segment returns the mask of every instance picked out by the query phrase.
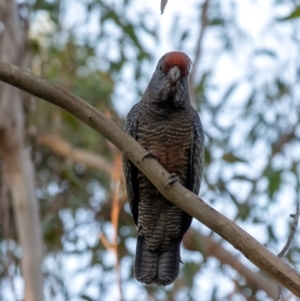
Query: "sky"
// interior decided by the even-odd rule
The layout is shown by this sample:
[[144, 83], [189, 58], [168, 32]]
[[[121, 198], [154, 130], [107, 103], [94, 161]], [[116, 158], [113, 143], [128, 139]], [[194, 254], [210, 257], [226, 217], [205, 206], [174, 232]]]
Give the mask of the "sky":
[[[237, 2], [237, 21], [247, 34], [248, 43], [240, 43], [240, 48], [235, 50], [235, 56], [230, 56], [225, 54], [219, 59], [214, 76], [214, 80], [219, 89], [217, 95], [211, 95], [210, 101], [218, 100], [229, 84], [244, 77], [252, 70], [247, 59], [252, 51], [256, 48], [265, 49], [274, 49], [281, 60], [285, 61], [291, 54], [287, 52], [289, 41], [284, 35], [284, 31], [272, 34], [276, 29], [272, 28], [271, 20], [275, 17], [287, 16], [291, 9], [288, 5], [282, 5], [279, 10], [274, 9], [273, 0], [256, 1], [245, 0]], [[155, 46], [156, 61], [166, 52], [175, 50], [173, 39], [170, 35], [174, 19], [179, 16], [178, 26], [191, 24], [191, 30], [197, 37], [197, 28], [192, 28], [199, 18], [196, 8], [199, 2], [195, 0], [184, 1], [180, 0], [169, 0], [163, 15], [160, 15], [160, 1], [155, 1], [135, 1], [137, 11], [145, 5], [156, 14], [156, 25], [159, 29], [161, 43]], [[270, 206], [269, 212], [266, 213], [266, 219], [277, 219], [276, 231], [282, 239], [281, 245], [285, 243], [288, 232], [287, 225], [287, 219], [290, 213], [295, 211], [293, 201], [295, 197], [287, 185], [280, 193], [279, 202], [274, 206]], [[205, 272], [197, 278], [197, 291], [202, 293], [194, 292], [197, 300], [197, 293], [200, 300], [205, 300], [211, 293], [211, 286], [207, 284], [207, 279], [213, 279], [215, 270], [219, 263], [215, 260], [211, 260], [204, 268]], [[261, 70], [261, 81], [268, 81], [275, 71], [274, 63], [271, 59], [265, 58], [256, 60], [257, 67]], [[243, 223], [242, 227], [262, 243], [266, 243], [266, 231], [265, 226]], [[234, 218], [237, 209], [225, 202], [217, 202], [212, 205], [227, 217]], [[241, 87], [230, 100], [233, 107], [241, 105], [241, 101], [249, 91], [247, 87]], [[251, 173], [261, 168], [264, 164], [265, 160], [262, 155], [266, 148], [262, 144], [257, 150], [258, 157]], [[123, 103], [115, 102], [119, 112], [128, 112], [133, 103], [137, 102], [137, 99], [129, 99]], [[223, 286], [223, 296], [232, 289], [232, 282], [221, 276], [214, 279]], [[218, 46], [218, 42], [213, 35], [206, 35], [203, 48], [209, 48], [213, 45]], [[185, 50], [192, 60], [194, 59], [193, 51], [196, 39], [191, 39]], [[207, 68], [212, 62], [209, 55], [202, 57], [199, 70]], [[192, 225], [205, 233], [205, 227], [196, 221]], [[221, 2], [225, 10], [230, 7], [230, 1], [225, 0]], [[229, 118], [232, 123], [232, 119], [225, 114], [221, 123], [227, 124]], [[243, 194], [248, 189], [239, 186], [234, 188]], [[193, 255], [189, 252], [183, 252], [183, 259]], [[247, 259], [242, 258], [243, 262], [256, 269]], [[149, 70], [149, 77], [156, 65], [155, 61]], [[124, 94], [128, 88], [127, 83], [120, 93]], [[277, 247], [271, 251], [276, 252], [281, 246]], [[201, 116], [205, 128], [205, 117]], [[281, 43], [287, 47], [277, 47]], [[259, 202], [264, 203], [263, 198]], [[154, 47], [150, 43], [149, 47]], [[285, 32], [288, 33], [289, 27]]]
[[[278, 49], [278, 40], [270, 35], [270, 23], [274, 15], [283, 16], [290, 12], [288, 5], [283, 5], [279, 12], [273, 9], [272, 0], [257, 1], [249, 0], [237, 1], [237, 21], [246, 32], [249, 43], [240, 43], [241, 48], [235, 50], [235, 56], [224, 54], [217, 60], [214, 76], [214, 80], [219, 89], [217, 94], [212, 93], [209, 101], [217, 103], [220, 94], [224, 93], [229, 84], [242, 78], [252, 70], [247, 61], [248, 56], [254, 48], [276, 48], [283, 60], [288, 54], [286, 48]], [[177, 26], [185, 27], [190, 24], [192, 35], [197, 37], [198, 27], [194, 26], [199, 18], [197, 7], [199, 0], [169, 0], [163, 15], [160, 14], [160, 0], [143, 1], [135, 0], [132, 4], [131, 16], [133, 20], [140, 13], [146, 10], [153, 12], [154, 19], [148, 21], [158, 28], [161, 43], [155, 44], [148, 38], [143, 41], [155, 56], [155, 60], [146, 67], [150, 78], [154, 70], [157, 61], [164, 53], [174, 50], [176, 36], [171, 34], [175, 18], [179, 16]], [[132, 71], [129, 66], [123, 70], [123, 83], [118, 86], [114, 96], [114, 104], [121, 116], [125, 116], [133, 104], [137, 102], [136, 95], [131, 89]], [[203, 266], [204, 272], [196, 278], [197, 291], [201, 293], [201, 300], [205, 301], [210, 294], [212, 287], [208, 284], [206, 279], [214, 279], [213, 281], [222, 283], [224, 295], [232, 289], [232, 282], [223, 276], [215, 277], [214, 273], [219, 264], [217, 260], [211, 260]], [[274, 218], [278, 218], [277, 229], [284, 241], [287, 232], [286, 221], [282, 216], [288, 216], [293, 210], [292, 197], [288, 189], [281, 191], [284, 202], [279, 206], [271, 207], [269, 214]], [[66, 274], [66, 281], [74, 287], [74, 291], [79, 290], [85, 276], [81, 274], [76, 279], [69, 277], [77, 266], [78, 258], [70, 256], [62, 259], [66, 262], [62, 272]], [[66, 24], [70, 26], [82, 16], [82, 9], [76, 0], [68, 8], [69, 16], [66, 20]], [[243, 228], [262, 242], [266, 239], [265, 231], [262, 227], [249, 224], [243, 224]], [[225, 203], [214, 203], [215, 209], [231, 219], [236, 213], [236, 208]], [[268, 80], [268, 74], [272, 73], [272, 60], [265, 59], [256, 62], [262, 71], [262, 80]], [[40, 20], [33, 29], [33, 35], [40, 34], [47, 30], [51, 31], [51, 24], [45, 21], [48, 17], [41, 15]], [[143, 301], [145, 297], [140, 285], [132, 282], [124, 285], [124, 290], [129, 295], [135, 296], [140, 293]], [[242, 105], [240, 101], [249, 92], [247, 87], [241, 87], [231, 99], [232, 107]], [[205, 37], [203, 49], [218, 48], [218, 40], [215, 35], [210, 34]], [[212, 64], [212, 55], [205, 53], [198, 68], [200, 73]], [[193, 61], [194, 58], [195, 39], [190, 38], [185, 50]], [[88, 34], [96, 32], [98, 26], [96, 16], [94, 20], [90, 20], [90, 25], [88, 29]], [[116, 285], [107, 300], [111, 301], [118, 300], [118, 291]], [[230, 10], [230, 0], [222, 0], [223, 11]], [[192, 224], [206, 234], [207, 229], [197, 221]], [[183, 255], [183, 259], [193, 256], [192, 252], [185, 251]], [[210, 122], [207, 116], [201, 116], [204, 126]], [[50, 256], [46, 263], [47, 267], [52, 265], [54, 260]], [[225, 118], [219, 122], [225, 125], [233, 121]], [[90, 271], [96, 277], [101, 277], [101, 271]], [[66, 224], [68, 221], [68, 212], [65, 212]], [[107, 260], [114, 260], [113, 256], [108, 256]], [[247, 187], [241, 188], [242, 192], [246, 192]], [[21, 282], [17, 280], [17, 286], [21, 287]], [[88, 229], [82, 229], [84, 235]], [[146, 89], [147, 80], [143, 85]], [[86, 218], [83, 214], [79, 219]], [[80, 264], [84, 265], [84, 258]], [[125, 259], [124, 266], [128, 265]], [[260, 168], [258, 159], [258, 164], [256, 168]], [[82, 34], [87, 34], [83, 29]], [[116, 3], [117, 0], [109, 0]], [[96, 295], [97, 291], [91, 293]], [[196, 298], [198, 293], [194, 292]], [[124, 268], [124, 273], [128, 269]], [[93, 229], [97, 232], [97, 228]]]

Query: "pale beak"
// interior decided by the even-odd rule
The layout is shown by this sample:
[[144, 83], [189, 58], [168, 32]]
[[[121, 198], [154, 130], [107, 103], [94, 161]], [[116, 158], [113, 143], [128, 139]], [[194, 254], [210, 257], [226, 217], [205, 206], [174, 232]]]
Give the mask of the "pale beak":
[[180, 68], [179, 70], [178, 66], [175, 66], [171, 68], [168, 73], [171, 79], [171, 83], [174, 85], [180, 77], [181, 75]]

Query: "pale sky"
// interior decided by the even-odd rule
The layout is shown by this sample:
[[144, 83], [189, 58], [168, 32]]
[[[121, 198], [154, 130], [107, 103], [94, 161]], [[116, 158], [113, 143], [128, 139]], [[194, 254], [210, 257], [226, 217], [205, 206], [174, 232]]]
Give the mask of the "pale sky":
[[[282, 10], [275, 12], [273, 6], [273, 0], [256, 1], [250, 0], [236, 1], [238, 5], [237, 21], [247, 33], [247, 39], [239, 48], [234, 50], [234, 56], [224, 53], [218, 60], [214, 76], [214, 82], [219, 88], [218, 92], [210, 95], [210, 102], [217, 102], [229, 84], [245, 75], [251, 68], [247, 59], [254, 48], [276, 48], [283, 60], [289, 55], [285, 47], [278, 49], [278, 40], [270, 35], [269, 25], [273, 17], [286, 15], [291, 9], [286, 5], [282, 5]], [[193, 61], [195, 44], [197, 39], [199, 12], [196, 8], [201, 1], [195, 0], [169, 0], [163, 15], [160, 15], [160, 0], [141, 1], [135, 0], [132, 4], [132, 20], [142, 11], [148, 10], [154, 12], [154, 19], [148, 21], [159, 30], [161, 43], [155, 45], [152, 40], [144, 40], [151, 52], [155, 54], [156, 60], [147, 69], [149, 80], [153, 72], [157, 61], [165, 52], [174, 50], [174, 41], [177, 37], [171, 37], [170, 32], [175, 18], [179, 15], [178, 28], [189, 28], [195, 39], [190, 38], [185, 50]], [[198, 300], [205, 301], [210, 295], [212, 287], [206, 280], [222, 283], [223, 295], [232, 290], [233, 283], [223, 276], [218, 276], [214, 274], [219, 264], [217, 260], [211, 259], [204, 265], [202, 273], [196, 277], [197, 289], [194, 293]], [[120, 115], [125, 116], [133, 104], [138, 101], [136, 94], [132, 89], [132, 70], [124, 68], [123, 73], [123, 82], [119, 84], [114, 96], [114, 103]], [[270, 215], [277, 219], [278, 231], [284, 240], [286, 236], [286, 218], [294, 210], [292, 202], [293, 198], [287, 188], [281, 191], [283, 203], [279, 206], [270, 207]], [[204, 47], [204, 55], [198, 68], [199, 73], [213, 63], [211, 55], [205, 51], [214, 47], [218, 47], [218, 41], [214, 35], [208, 34], [205, 39]], [[79, 18], [83, 17], [81, 8], [76, 1], [72, 1], [72, 5], [68, 6], [69, 17], [65, 21], [70, 27]], [[140, 288], [144, 287], [134, 281], [123, 286], [125, 292], [133, 297], [139, 295], [141, 300], [145, 300], [145, 292]], [[243, 224], [243, 228], [263, 243], [266, 237], [265, 230], [260, 226], [255, 226], [251, 224]], [[262, 80], [267, 80], [273, 68], [272, 61], [266, 59], [256, 62], [262, 71]], [[214, 207], [229, 218], [234, 217], [236, 208], [225, 203], [214, 203]], [[230, 101], [237, 107], [248, 92], [248, 87], [241, 87], [234, 95]], [[40, 16], [41, 20], [34, 30], [34, 34], [52, 29], [50, 24], [45, 21], [45, 16]], [[64, 266], [64, 273], [72, 275], [72, 270], [78, 258], [70, 256], [64, 259], [69, 263]], [[80, 275], [76, 278], [66, 279], [75, 291], [79, 290], [85, 275]], [[88, 33], [83, 30], [81, 34], [91, 34], [97, 30], [97, 18], [91, 21]], [[118, 290], [114, 285], [107, 300], [111, 301], [118, 300]], [[224, 11], [230, 10], [230, 0], [220, 1]], [[183, 252], [183, 261], [192, 256], [199, 259], [199, 253], [195, 257], [192, 252]], [[204, 233], [206, 232], [205, 227], [196, 221], [193, 225]], [[201, 116], [204, 127], [209, 122], [205, 116]], [[101, 277], [101, 270], [90, 272], [95, 273], [95, 277]], [[232, 121], [225, 118], [220, 122], [225, 124]], [[113, 256], [108, 255], [107, 260], [113, 262]], [[118, 0], [111, 0], [110, 2], [118, 3]], [[143, 82], [145, 89], [148, 82]], [[243, 258], [242, 261], [247, 264], [247, 260]], [[125, 259], [123, 265], [128, 265]], [[47, 261], [51, 264], [51, 257]]]

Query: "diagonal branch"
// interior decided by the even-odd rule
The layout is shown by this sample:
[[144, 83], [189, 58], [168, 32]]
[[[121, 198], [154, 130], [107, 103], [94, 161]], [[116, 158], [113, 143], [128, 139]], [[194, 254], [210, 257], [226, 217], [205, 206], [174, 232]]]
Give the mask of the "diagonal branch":
[[206, 30], [209, 23], [208, 16], [207, 17], [208, 9], [210, 4], [210, 0], [205, 0], [205, 1], [202, 6], [201, 15], [201, 26], [200, 31], [196, 45], [196, 49], [193, 61], [193, 67], [191, 71], [191, 73], [189, 77], [190, 97], [192, 104], [196, 105], [196, 96], [194, 87], [195, 83], [195, 79], [197, 74], [199, 64], [202, 54], [203, 45], [203, 41]]
[[298, 224], [300, 212], [300, 207], [299, 202], [297, 202], [296, 209], [296, 214], [290, 214], [290, 215], [294, 220], [292, 230], [290, 234], [286, 243], [281, 251], [277, 256], [280, 258], [284, 257], [283, 256], [289, 248], [294, 238]]
[[46, 134], [44, 135], [40, 135], [36, 138], [38, 143], [46, 146], [51, 149], [60, 156], [67, 157], [72, 160], [76, 162], [83, 163], [88, 167], [92, 168], [96, 168], [108, 174], [110, 174], [112, 170], [112, 164], [104, 158], [99, 155], [93, 153], [80, 148], [74, 148], [71, 143], [70, 143], [56, 135], [52, 134]]
[[[183, 239], [183, 245], [187, 250], [199, 252], [202, 248], [205, 254], [215, 257], [222, 264], [227, 264], [237, 271], [246, 280], [247, 284], [251, 289], [256, 291], [261, 290], [265, 291], [269, 297], [275, 299], [276, 297], [276, 290], [277, 286], [273, 280], [261, 273], [256, 273], [252, 271], [247, 267], [241, 263], [239, 259], [232, 255], [229, 251], [225, 250], [221, 244], [213, 241], [212, 237], [202, 235], [193, 229], [191, 227]], [[109, 174], [111, 173], [113, 166], [111, 162], [102, 157], [98, 154], [93, 152], [80, 149], [58, 136], [53, 134], [46, 134], [37, 136], [37, 141], [43, 145], [47, 146], [57, 154], [78, 163], [82, 163], [91, 168], [96, 168]], [[107, 249], [112, 248], [103, 234], [99, 237], [106, 247]], [[201, 247], [196, 243], [200, 240]]]
[[140, 144], [122, 130], [111, 120], [80, 98], [59, 86], [53, 84], [17, 67], [13, 65], [0, 61], [0, 80], [15, 86], [36, 96], [44, 99], [66, 110], [83, 122], [90, 126], [109, 140], [127, 156], [151, 181], [163, 196], [195, 218], [217, 233], [240, 251], [252, 262], [257, 266], [266, 272], [270, 273], [274, 278], [297, 296], [300, 297], [300, 274], [268, 250], [250, 235], [230, 220], [215, 210], [194, 194], [185, 188], [180, 183], [176, 183], [172, 186], [166, 186], [169, 177], [169, 173], [155, 160], [150, 159], [142, 161], [147, 152]]
[[207, 15], [210, 2], [210, 0], [205, 0], [205, 1], [202, 6], [201, 17], [201, 27], [200, 31], [196, 45], [197, 45], [193, 62], [194, 62], [193, 66], [194, 65], [190, 75], [190, 82], [193, 83], [197, 72], [197, 68], [199, 64], [199, 62], [201, 58], [202, 52], [203, 40], [207, 27], [209, 23], [208, 17]]
[[271, 279], [262, 273], [261, 272], [257, 273], [251, 271], [248, 267], [241, 263], [241, 261], [223, 247], [219, 242], [215, 242], [210, 236], [206, 236], [199, 233], [195, 230], [191, 228], [187, 232], [183, 238], [183, 246], [188, 250], [193, 251], [197, 251], [202, 250], [203, 254], [208, 254], [218, 259], [221, 264], [225, 264], [230, 266], [234, 269], [243, 277], [244, 277], [249, 287], [250, 288], [255, 291], [261, 290], [265, 291], [270, 298], [275, 299], [277, 295], [277, 287], [276, 282]]
[[[300, 207], [299, 200], [296, 205], [296, 213], [294, 214], [290, 214], [290, 218], [291, 216], [294, 220], [291, 233], [290, 234], [286, 243], [283, 248], [277, 256], [281, 259], [289, 248], [293, 241], [297, 228], [299, 220], [300, 211]], [[277, 300], [282, 300], [282, 286], [280, 285], [279, 284], [278, 289]]]

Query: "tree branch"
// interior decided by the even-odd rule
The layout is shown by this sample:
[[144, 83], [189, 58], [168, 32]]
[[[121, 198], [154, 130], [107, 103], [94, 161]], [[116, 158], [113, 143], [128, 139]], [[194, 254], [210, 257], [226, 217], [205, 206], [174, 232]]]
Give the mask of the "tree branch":
[[207, 15], [208, 10], [210, 2], [210, 0], [205, 0], [202, 6], [201, 15], [201, 26], [200, 31], [196, 45], [196, 49], [195, 54], [193, 61], [193, 67], [191, 71], [191, 73], [189, 77], [190, 97], [192, 104], [196, 105], [196, 97], [195, 90], [193, 87], [195, 83], [195, 80], [198, 68], [199, 62], [201, 58], [202, 54], [202, 49], [204, 36], [209, 22]]
[[[294, 220], [292, 230], [290, 234], [286, 243], [283, 248], [277, 256], [281, 259], [289, 248], [293, 241], [295, 235], [299, 220], [300, 210], [300, 206], [299, 201], [297, 201], [296, 208], [296, 213], [294, 214], [290, 214], [290, 218], [291, 216]], [[282, 286], [280, 285], [279, 284], [278, 289], [277, 300], [281, 301], [282, 299]]]
[[76, 162], [83, 163], [88, 167], [92, 168], [96, 168], [103, 171], [108, 174], [110, 174], [112, 170], [112, 164], [105, 159], [98, 155], [80, 148], [74, 148], [71, 143], [68, 142], [53, 134], [47, 134], [45, 135], [40, 135], [36, 138], [38, 143], [46, 146], [52, 150], [60, 156], [66, 157]]
[[290, 214], [290, 218], [291, 216], [294, 220], [291, 233], [290, 234], [286, 243], [281, 251], [277, 256], [281, 259], [286, 252], [290, 246], [294, 238], [298, 224], [299, 218], [300, 213], [299, 202], [297, 202], [296, 207], [296, 214]]
[[234, 256], [222, 246], [219, 242], [215, 242], [210, 236], [205, 236], [199, 233], [191, 227], [184, 236], [183, 239], [183, 246], [188, 250], [192, 251], [196, 251], [203, 250], [204, 257], [207, 253], [208, 254], [218, 259], [221, 264], [226, 264], [230, 266], [237, 271], [240, 275], [244, 277], [248, 285], [251, 289], [255, 291], [262, 290], [266, 292], [270, 298], [275, 299], [277, 295], [277, 286], [275, 282], [270, 279], [262, 273], [256, 273], [252, 271], [244, 265]]
[[[244, 277], [249, 287], [253, 290], [262, 290], [266, 292], [270, 298], [276, 299], [276, 286], [275, 281], [273, 281], [261, 273], [255, 273], [245, 266], [235, 257], [228, 251], [224, 249], [220, 243], [214, 242], [210, 236], [205, 236], [190, 228], [183, 238], [183, 244], [186, 249], [192, 251], [198, 251], [203, 250], [203, 253], [216, 258], [222, 264], [227, 264], [237, 271], [240, 275]], [[42, 135], [38, 135], [37, 139], [38, 143], [47, 146], [57, 154], [72, 160], [78, 163], [82, 163], [91, 168], [96, 168], [109, 174], [111, 173], [113, 167], [112, 163], [107, 160], [96, 153], [77, 148], [67, 141], [54, 134], [46, 134]], [[201, 246], [196, 243], [200, 240]]]
[[17, 67], [7, 63], [0, 61], [0, 80], [5, 82], [46, 100], [66, 110], [83, 122], [90, 126], [109, 140], [145, 174], [160, 192], [160, 193], [174, 204], [193, 216], [208, 227], [217, 233], [240, 251], [252, 262], [257, 266], [266, 272], [270, 273], [276, 280], [287, 288], [297, 296], [300, 297], [300, 274], [293, 269], [268, 250], [252, 237], [233, 222], [212, 208], [194, 194], [177, 182], [170, 187], [165, 185], [168, 181], [169, 173], [154, 159], [142, 160], [147, 152], [141, 145], [130, 136], [122, 130], [111, 120], [80, 98], [59, 86], [53, 84]]
[[[39, 210], [36, 193], [34, 170], [33, 165], [26, 150], [24, 127], [25, 125], [25, 118], [23, 109], [22, 96], [19, 90], [13, 87], [1, 84], [0, 111], [0, 150], [3, 158], [4, 164], [3, 172], [5, 176], [5, 180], [11, 193], [18, 237], [22, 249], [21, 266], [21, 270], [25, 285], [24, 296], [24, 301], [43, 301], [43, 276], [41, 267], [43, 255], [43, 247], [41, 226], [39, 218]], [[18, 64], [25, 64], [26, 52], [23, 52], [25, 43], [24, 38], [27, 34], [23, 29], [21, 25], [16, 0], [5, 1], [5, 16], [3, 23], [5, 27], [3, 33], [1, 43], [1, 54], [4, 60]]]

